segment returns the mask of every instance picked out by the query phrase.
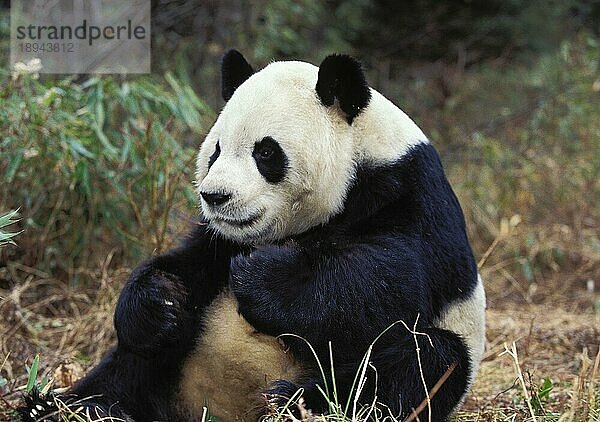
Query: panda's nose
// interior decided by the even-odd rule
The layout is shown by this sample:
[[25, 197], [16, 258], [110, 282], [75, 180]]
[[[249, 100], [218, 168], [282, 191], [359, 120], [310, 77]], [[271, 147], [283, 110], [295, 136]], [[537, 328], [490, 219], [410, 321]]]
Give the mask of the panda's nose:
[[206, 192], [200, 192], [201, 195], [204, 200], [209, 204], [213, 206], [216, 206], [221, 205], [228, 201], [231, 197], [231, 194], [216, 193]]

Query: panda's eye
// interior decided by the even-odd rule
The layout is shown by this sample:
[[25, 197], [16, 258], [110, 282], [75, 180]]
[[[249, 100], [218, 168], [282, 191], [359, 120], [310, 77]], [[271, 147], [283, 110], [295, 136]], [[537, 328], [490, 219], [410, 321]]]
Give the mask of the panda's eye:
[[274, 151], [270, 146], [266, 145], [265, 145], [258, 149], [256, 153], [260, 159], [264, 160], [268, 160], [269, 159], [273, 156], [274, 152]]

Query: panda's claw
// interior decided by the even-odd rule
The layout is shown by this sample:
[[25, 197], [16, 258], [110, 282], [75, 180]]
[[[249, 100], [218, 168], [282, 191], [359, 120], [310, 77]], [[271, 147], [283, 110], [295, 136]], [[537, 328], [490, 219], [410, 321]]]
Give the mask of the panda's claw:
[[289, 417], [288, 412], [296, 420], [301, 419], [304, 410], [301, 388], [289, 381], [285, 380], [277, 380], [271, 384], [271, 387], [262, 395], [265, 400], [265, 415], [277, 415], [281, 416], [285, 414]]

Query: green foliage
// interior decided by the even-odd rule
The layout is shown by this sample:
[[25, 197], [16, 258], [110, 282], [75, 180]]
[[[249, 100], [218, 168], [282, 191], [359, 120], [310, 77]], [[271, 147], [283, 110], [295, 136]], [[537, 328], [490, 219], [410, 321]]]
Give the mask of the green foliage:
[[33, 389], [35, 385], [37, 379], [37, 375], [39, 364], [39, 355], [36, 355], [32, 363], [31, 367], [26, 366], [26, 368], [28, 375], [28, 381], [26, 387], [26, 392], [31, 392]]
[[[338, 6], [324, 2], [284, 0], [273, 0], [265, 3], [263, 8], [258, 11], [262, 18], [252, 29], [256, 35], [250, 38], [252, 44], [247, 47], [259, 62], [267, 62], [275, 58], [279, 59], [303, 57], [310, 61], [319, 62], [325, 54], [343, 51], [350, 52], [354, 49], [350, 42], [352, 29], [357, 29], [363, 21], [360, 21], [361, 12], [366, 2], [362, 0], [345, 2]], [[315, 50], [315, 45], [321, 47]]]
[[550, 394], [554, 388], [554, 384], [550, 378], [546, 377], [543, 381], [542, 385], [538, 387], [537, 391], [532, 394], [531, 401], [532, 408], [538, 413], [545, 412], [545, 404], [550, 400]]
[[0, 109], [0, 155], [0, 171], [5, 181], [0, 188], [0, 207], [14, 208], [22, 204], [28, 242], [23, 238], [23, 246], [37, 263], [29, 263], [51, 270], [61, 266], [65, 271], [73, 266], [104, 258], [96, 255], [116, 246], [118, 254], [126, 260], [167, 246], [168, 228], [175, 210], [191, 210], [195, 204], [192, 186], [195, 152], [208, 121], [212, 120], [213, 113], [191, 89], [167, 73], [164, 84], [149, 77], [120, 82], [114, 78], [93, 78], [81, 84], [69, 80], [41, 82], [30, 75], [22, 75], [15, 79], [5, 71], [0, 74], [0, 96], [4, 105]]
[[26, 388], [26, 392], [29, 393], [35, 389], [39, 391], [44, 391], [44, 390], [48, 384], [48, 378], [44, 375], [38, 383], [38, 375], [40, 359], [39, 355], [36, 355], [33, 360], [31, 366], [26, 366], [26, 370], [28, 375], [27, 380]]
[[9, 244], [14, 244], [13, 238], [21, 232], [7, 232], [3, 230], [5, 228], [19, 221], [19, 220], [14, 218], [18, 212], [16, 211], [12, 211], [4, 215], [0, 215], [0, 247]]

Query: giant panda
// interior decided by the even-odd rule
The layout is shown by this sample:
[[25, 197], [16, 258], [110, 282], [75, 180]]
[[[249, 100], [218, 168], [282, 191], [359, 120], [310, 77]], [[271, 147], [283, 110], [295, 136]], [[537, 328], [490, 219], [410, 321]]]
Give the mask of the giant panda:
[[[383, 412], [400, 420], [431, 399], [421, 416], [434, 421], [446, 421], [465, 397], [483, 356], [485, 337], [485, 293], [468, 240], [462, 210], [446, 178], [438, 155], [422, 131], [406, 114], [367, 83], [359, 62], [346, 55], [328, 55], [319, 67], [299, 61], [273, 62], [257, 73], [238, 51], [230, 50], [222, 60], [222, 93], [226, 104], [199, 150], [196, 183], [202, 217], [179, 248], [149, 259], [133, 271], [120, 296], [114, 318], [119, 344], [60, 400], [76, 412], [124, 420], [201, 420], [205, 408], [223, 421], [251, 421], [287, 407], [296, 412], [289, 399], [302, 393], [301, 407], [315, 413], [327, 412], [330, 406], [320, 390], [335, 391], [337, 403], [348, 403], [362, 359], [371, 345], [365, 383], [357, 401], [368, 404], [375, 398]], [[51, 417], [58, 398], [33, 393], [21, 410], [24, 421]], [[335, 389], [329, 369], [323, 381], [316, 358], [325, 368], [334, 367]], [[427, 393], [444, 377], [448, 377], [434, 394]]]

